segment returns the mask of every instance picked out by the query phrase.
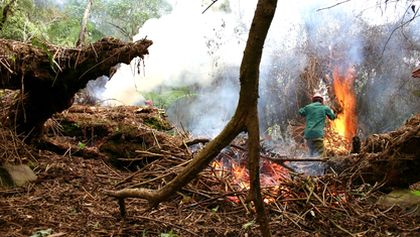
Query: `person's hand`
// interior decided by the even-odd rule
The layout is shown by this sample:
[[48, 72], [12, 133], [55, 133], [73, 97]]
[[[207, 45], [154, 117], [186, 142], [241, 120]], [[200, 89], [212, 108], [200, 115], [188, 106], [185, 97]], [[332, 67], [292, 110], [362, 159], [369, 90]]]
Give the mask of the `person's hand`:
[[337, 115], [343, 113], [343, 108], [340, 106], [336, 107], [335, 107], [332, 109], [335, 115]]

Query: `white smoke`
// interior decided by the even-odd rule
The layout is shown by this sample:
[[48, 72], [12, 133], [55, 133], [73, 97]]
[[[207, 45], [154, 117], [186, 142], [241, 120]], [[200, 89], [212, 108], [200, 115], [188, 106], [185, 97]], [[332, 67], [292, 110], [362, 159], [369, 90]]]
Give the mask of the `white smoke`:
[[[129, 104], [133, 103], [132, 99], [128, 101], [124, 96], [135, 94], [139, 97], [141, 92], [148, 92], [162, 85], [173, 87], [178, 86], [185, 86], [194, 84], [209, 85], [213, 79], [213, 73], [220, 65], [239, 65], [245, 45], [247, 28], [244, 28], [250, 24], [251, 16], [246, 17], [239, 6], [232, 5], [230, 13], [215, 11], [211, 8], [205, 14], [201, 14], [205, 7], [198, 1], [173, 1], [174, 12], [158, 19], [152, 19], [146, 22], [134, 39], [135, 40], [146, 38], [153, 40], [153, 44], [149, 49], [150, 55], [145, 58], [145, 70], [144, 75], [134, 74], [126, 66], [118, 71], [107, 86], [107, 94], [113, 97], [119, 101], [123, 101]], [[244, 20], [249, 22], [243, 24]]]
[[[139, 75], [132, 65], [124, 65], [120, 68], [107, 85], [106, 96], [128, 104], [139, 104], [144, 100], [142, 93], [151, 91], [162, 86], [173, 87], [197, 85], [203, 87], [193, 101], [183, 108], [182, 113], [190, 113], [188, 129], [198, 133], [212, 136], [223, 128], [236, 106], [238, 90], [237, 84], [229, 82], [215, 83], [215, 79], [226, 78], [239, 80], [239, 70], [250, 26], [257, 4], [256, 0], [241, 1], [237, 0], [219, 0], [203, 14], [203, 11], [212, 1], [182, 0], [170, 0], [174, 10], [169, 14], [157, 19], [147, 21], [133, 40], [147, 38], [152, 40], [153, 44], [149, 49], [150, 55], [146, 57], [144, 70]], [[272, 79], [273, 74], [269, 71], [277, 70], [275, 76], [278, 81], [288, 81], [292, 83], [283, 85], [293, 91], [293, 78], [296, 78], [306, 65], [306, 55], [299, 50], [302, 43], [308, 41], [317, 46], [320, 55], [328, 54], [332, 47], [338, 44], [347, 46], [346, 61], [357, 64], [363, 61], [361, 36], [362, 30], [354, 23], [359, 17], [373, 26], [397, 21], [404, 14], [411, 5], [400, 3], [378, 4], [378, 1], [354, 0], [338, 4], [344, 1], [318, 0], [314, 1], [279, 1], [274, 19], [267, 38], [260, 69], [261, 81]], [[412, 1], [410, 4], [420, 6], [419, 1]], [[205, 127], [211, 128], [211, 131], [204, 131]], [[261, 100], [270, 100], [261, 95]]]

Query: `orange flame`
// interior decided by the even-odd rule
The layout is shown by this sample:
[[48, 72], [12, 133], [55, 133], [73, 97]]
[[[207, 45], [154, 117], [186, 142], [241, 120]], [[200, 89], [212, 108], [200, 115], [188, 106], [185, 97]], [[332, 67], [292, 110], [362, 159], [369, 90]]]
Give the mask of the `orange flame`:
[[[249, 181], [249, 174], [245, 164], [241, 164], [232, 160], [229, 167], [224, 166], [223, 162], [217, 161], [213, 161], [211, 165], [214, 171], [215, 175], [221, 178], [227, 178], [229, 183], [234, 184], [230, 187], [236, 190], [249, 190], [250, 186]], [[273, 196], [277, 196], [277, 194], [281, 188], [280, 186], [282, 181], [290, 178], [288, 170], [281, 166], [270, 161], [263, 160], [261, 163], [260, 176], [260, 180], [261, 188], [263, 188], [269, 193], [273, 194]], [[264, 202], [269, 203], [273, 202], [276, 198], [270, 197], [269, 195], [264, 197]], [[234, 202], [239, 203], [240, 201], [238, 197], [232, 196], [227, 198]]]
[[340, 74], [338, 67], [333, 72], [333, 87], [336, 98], [342, 109], [341, 113], [338, 114], [336, 119], [332, 123], [332, 127], [338, 134], [346, 139], [346, 141], [350, 143], [352, 139], [356, 134], [357, 126], [356, 99], [354, 89], [354, 82], [356, 77], [354, 67], [348, 69], [345, 75]]

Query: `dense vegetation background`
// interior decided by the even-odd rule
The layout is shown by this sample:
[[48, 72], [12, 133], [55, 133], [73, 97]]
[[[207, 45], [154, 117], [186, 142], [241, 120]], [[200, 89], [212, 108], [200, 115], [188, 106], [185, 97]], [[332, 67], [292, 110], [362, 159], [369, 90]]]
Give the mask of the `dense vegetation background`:
[[[84, 0], [64, 0], [60, 1], [54, 0], [1, 0], [0, 5], [2, 12], [0, 38], [12, 39], [26, 42], [30, 42], [35, 39], [44, 40], [57, 45], [68, 46], [74, 46], [79, 36], [81, 20], [88, 1]], [[138, 33], [138, 29], [147, 20], [154, 17], [158, 17], [170, 10], [170, 6], [165, 0], [148, 0], [144, 1], [128, 0], [94, 0], [88, 23], [88, 29], [87, 42], [93, 42], [105, 36], [111, 36], [130, 41], [134, 35]]]
[[[409, 117], [420, 110], [419, 100], [419, 81], [411, 78], [410, 74], [413, 68], [419, 65], [420, 51], [420, 38], [418, 16], [418, 6], [412, 1], [400, 1], [393, 3], [378, 3], [378, 7], [383, 7], [384, 14], [392, 8], [407, 7], [406, 11], [385, 24], [370, 24], [365, 18], [335, 14], [334, 8], [321, 11], [325, 15], [340, 15], [333, 18], [308, 19], [303, 25], [291, 26], [302, 38], [291, 50], [288, 41], [279, 37], [272, 46], [269, 41], [265, 47], [266, 57], [261, 66], [260, 113], [262, 131], [273, 131], [273, 127], [280, 128], [280, 134], [284, 134], [290, 121], [297, 118], [297, 109], [308, 102], [313, 85], [305, 79], [325, 80], [326, 75], [331, 76], [333, 69], [332, 65], [341, 61], [357, 68], [357, 79], [355, 83], [355, 91], [357, 98], [360, 135], [389, 131], [398, 127]], [[145, 99], [152, 99], [155, 106], [167, 109], [172, 121], [177, 124], [181, 123], [189, 130], [210, 134], [214, 132], [204, 131], [202, 127], [210, 125], [220, 130], [232, 114], [236, 103], [239, 86], [237, 80], [240, 65], [224, 64], [223, 42], [227, 40], [223, 32], [227, 26], [220, 29], [214, 29], [214, 37], [207, 38], [205, 42], [208, 48], [208, 63], [214, 64], [211, 73], [211, 83], [201, 84], [205, 73], [198, 70], [190, 75], [184, 73], [177, 78], [171, 77], [173, 81], [183, 81], [183, 83], [157, 83], [158, 78], [152, 78], [156, 86], [150, 90], [142, 90], [142, 85], [135, 89]], [[88, 0], [1, 0], [0, 38], [13, 39], [25, 42], [36, 43], [40, 41], [68, 47], [74, 47], [78, 39], [81, 27], [81, 20], [87, 4]], [[128, 0], [93, 0], [88, 22], [85, 43], [93, 42], [105, 36], [112, 36], [130, 42], [148, 19], [157, 18], [171, 13], [173, 7], [164, 0], [148, 0], [144, 1]], [[233, 11], [229, 1], [220, 1], [211, 8], [215, 11], [228, 14]], [[246, 36], [247, 26], [243, 25], [228, 34], [236, 34], [239, 40]], [[166, 52], [162, 57], [169, 58], [173, 57], [172, 52]], [[207, 108], [211, 110], [200, 114], [200, 108]], [[209, 114], [224, 116], [213, 119]], [[98, 92], [98, 88], [93, 88], [92, 93]], [[352, 54], [357, 51], [357, 60]], [[194, 71], [194, 64], [189, 69]], [[145, 79], [142, 83], [148, 83]]]

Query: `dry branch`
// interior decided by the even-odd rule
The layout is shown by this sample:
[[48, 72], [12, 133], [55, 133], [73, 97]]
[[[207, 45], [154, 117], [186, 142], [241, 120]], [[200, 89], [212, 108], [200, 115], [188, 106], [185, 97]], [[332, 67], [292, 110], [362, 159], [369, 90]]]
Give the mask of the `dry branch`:
[[[145, 150], [162, 156], [134, 172], [115, 169], [103, 160], [64, 155], [37, 149], [29, 153], [37, 155], [37, 174], [40, 180], [26, 187], [8, 190], [0, 190], [0, 203], [3, 221], [0, 236], [30, 236], [34, 228], [46, 225], [56, 226], [53, 232], [78, 236], [90, 233], [96, 236], [111, 235], [142, 236], [144, 230], [156, 230], [151, 235], [158, 235], [172, 230], [181, 236], [260, 236], [257, 224], [245, 229], [241, 225], [250, 222], [250, 215], [255, 214], [255, 206], [245, 202], [248, 192], [231, 179], [232, 173], [222, 172], [211, 167], [206, 168], [193, 180], [155, 210], [150, 211], [146, 200], [132, 199], [120, 205], [127, 214], [125, 219], [118, 218], [118, 206], [113, 200], [102, 196], [104, 189], [141, 187], [152, 190], [157, 189], [171, 179], [191, 160], [189, 154], [181, 144], [181, 137], [175, 136], [165, 137], [158, 131], [154, 131], [162, 150]], [[290, 179], [282, 179], [277, 182], [275, 187], [262, 187], [262, 193], [267, 202], [269, 224], [274, 236], [337, 236], [352, 234], [365, 236], [386, 235], [394, 235], [417, 236], [419, 229], [418, 209], [405, 209], [397, 206], [385, 207], [375, 205], [376, 200], [383, 194], [377, 190], [381, 185], [370, 185], [366, 183], [353, 183], [346, 185], [348, 180], [357, 177], [361, 170], [347, 169], [360, 163], [352, 163], [342, 172], [315, 177], [304, 177], [297, 175]], [[67, 111], [53, 118], [64, 128], [67, 122], [77, 122], [81, 130], [95, 127], [95, 134], [100, 134], [99, 123], [102, 118], [107, 118], [121, 125], [134, 122], [151, 146], [157, 146], [149, 128], [141, 127], [142, 108], [113, 108], [78, 106], [73, 106]], [[418, 125], [418, 120], [410, 119], [402, 128], [387, 134], [377, 134], [371, 142], [380, 143], [367, 153], [349, 156], [364, 161], [387, 151], [397, 141], [411, 141], [406, 139], [412, 128]], [[8, 133], [1, 136], [0, 151], [16, 157], [16, 151], [23, 152], [25, 144], [17, 143], [13, 145]], [[409, 143], [403, 142], [392, 149], [405, 156], [411, 151]], [[56, 134], [49, 137], [59, 142], [58, 137], [64, 137], [66, 132], [58, 129]], [[93, 139], [92, 145], [84, 140], [87, 146], [100, 146], [100, 140]], [[233, 147], [233, 151], [238, 152], [241, 159], [246, 152]], [[246, 139], [238, 139], [242, 147], [246, 143]], [[82, 132], [75, 140], [85, 139]], [[28, 153], [20, 153], [21, 158], [27, 157]], [[77, 208], [77, 219], [74, 214], [74, 208]], [[230, 155], [223, 152], [219, 155]], [[87, 132], [89, 140], [91, 133]]]
[[266, 237], [271, 235], [268, 219], [265, 210], [260, 188], [259, 171], [259, 154], [260, 150], [259, 137], [259, 125], [257, 108], [258, 94], [259, 67], [262, 54], [262, 50], [266, 36], [275, 12], [277, 0], [270, 0], [268, 1], [259, 1], [251, 27], [249, 39], [246, 46], [240, 70], [240, 81], [241, 85], [239, 102], [235, 114], [220, 134], [214, 140], [210, 141], [176, 177], [160, 189], [154, 191], [139, 189], [135, 190], [107, 192], [107, 194], [121, 199], [126, 195], [136, 194], [141, 198], [146, 198], [150, 204], [155, 205], [167, 199], [196, 177], [216, 156], [223, 148], [230, 144], [233, 139], [241, 132], [246, 131], [249, 133], [248, 149], [249, 150], [248, 163], [248, 167], [250, 175], [250, 188], [248, 200], [253, 202], [256, 208], [257, 219], [262, 235]]
[[417, 172], [420, 165], [420, 150], [417, 148], [420, 147], [420, 113], [412, 117], [398, 130], [383, 134], [372, 134], [365, 140], [360, 154], [345, 156], [328, 161], [329, 166], [333, 167], [336, 171], [340, 172], [349, 169], [356, 173], [353, 177], [355, 182], [367, 182], [373, 184], [381, 182], [384, 188], [391, 187], [406, 187], [420, 181], [420, 174]]
[[412, 73], [412, 77], [416, 78], [420, 78], [420, 67], [417, 67], [419, 68], [414, 69]]

